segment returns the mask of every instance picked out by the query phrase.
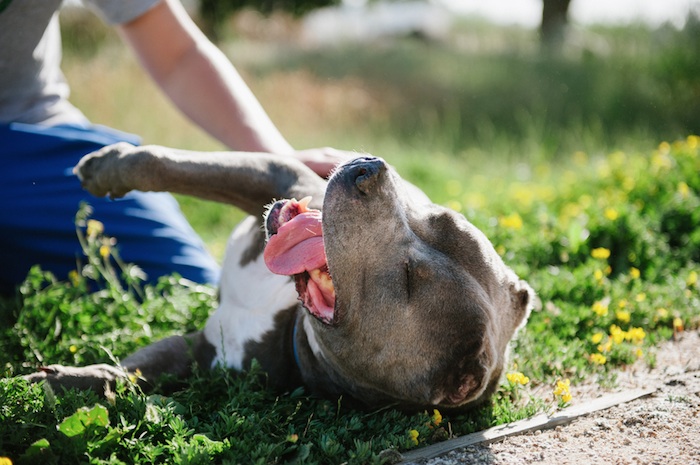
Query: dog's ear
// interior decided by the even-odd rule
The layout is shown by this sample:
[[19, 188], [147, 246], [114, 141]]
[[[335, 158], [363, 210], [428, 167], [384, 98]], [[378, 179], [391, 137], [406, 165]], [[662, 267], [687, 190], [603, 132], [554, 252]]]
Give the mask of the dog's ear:
[[525, 280], [517, 279], [510, 287], [511, 299], [513, 312], [514, 324], [515, 328], [521, 327], [526, 322], [535, 300], [535, 294], [533, 290]]

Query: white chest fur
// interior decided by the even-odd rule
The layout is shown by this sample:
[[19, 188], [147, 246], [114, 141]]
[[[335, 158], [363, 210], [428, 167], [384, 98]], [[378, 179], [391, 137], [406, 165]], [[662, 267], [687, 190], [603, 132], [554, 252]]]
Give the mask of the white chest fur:
[[242, 368], [245, 344], [249, 341], [259, 342], [264, 334], [273, 328], [275, 315], [281, 310], [288, 308], [297, 302], [297, 294], [292, 279], [286, 276], [275, 275], [268, 270], [261, 254], [253, 261], [241, 266], [241, 258], [252, 245], [255, 238], [255, 231], [260, 228], [259, 219], [250, 216], [234, 230], [228, 242], [221, 275], [219, 308], [210, 316], [204, 330], [205, 338], [216, 348], [216, 355], [213, 361], [213, 366], [219, 365], [238, 370]]

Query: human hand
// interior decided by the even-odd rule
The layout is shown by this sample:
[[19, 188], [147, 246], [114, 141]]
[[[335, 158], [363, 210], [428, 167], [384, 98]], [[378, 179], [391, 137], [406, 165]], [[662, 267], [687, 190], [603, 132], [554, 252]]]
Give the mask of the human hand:
[[355, 152], [339, 150], [327, 147], [294, 151], [291, 155], [300, 161], [310, 168], [320, 176], [326, 179], [336, 166], [359, 156], [359, 154]]

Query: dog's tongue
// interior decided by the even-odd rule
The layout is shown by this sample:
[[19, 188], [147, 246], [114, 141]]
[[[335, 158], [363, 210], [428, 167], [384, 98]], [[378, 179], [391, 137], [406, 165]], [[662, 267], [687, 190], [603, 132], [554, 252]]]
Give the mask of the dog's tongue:
[[326, 260], [322, 234], [321, 219], [321, 212], [317, 210], [309, 210], [299, 214], [279, 227], [278, 232], [269, 239], [264, 252], [264, 260], [269, 269], [274, 273], [284, 275], [292, 275], [318, 269], [326, 265]]

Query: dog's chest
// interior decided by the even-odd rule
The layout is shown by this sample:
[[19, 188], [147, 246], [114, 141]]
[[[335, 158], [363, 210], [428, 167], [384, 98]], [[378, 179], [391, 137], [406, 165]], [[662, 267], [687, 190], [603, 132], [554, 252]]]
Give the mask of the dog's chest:
[[238, 370], [243, 369], [244, 351], [247, 341], [260, 342], [265, 334], [274, 328], [274, 318], [277, 313], [297, 303], [297, 294], [291, 277], [276, 275], [270, 272], [264, 263], [260, 245], [259, 220], [250, 216], [234, 230], [227, 245], [220, 285], [220, 301], [218, 309], [211, 315], [204, 329], [204, 334], [208, 342], [214, 346], [216, 354], [212, 365], [221, 365]]

